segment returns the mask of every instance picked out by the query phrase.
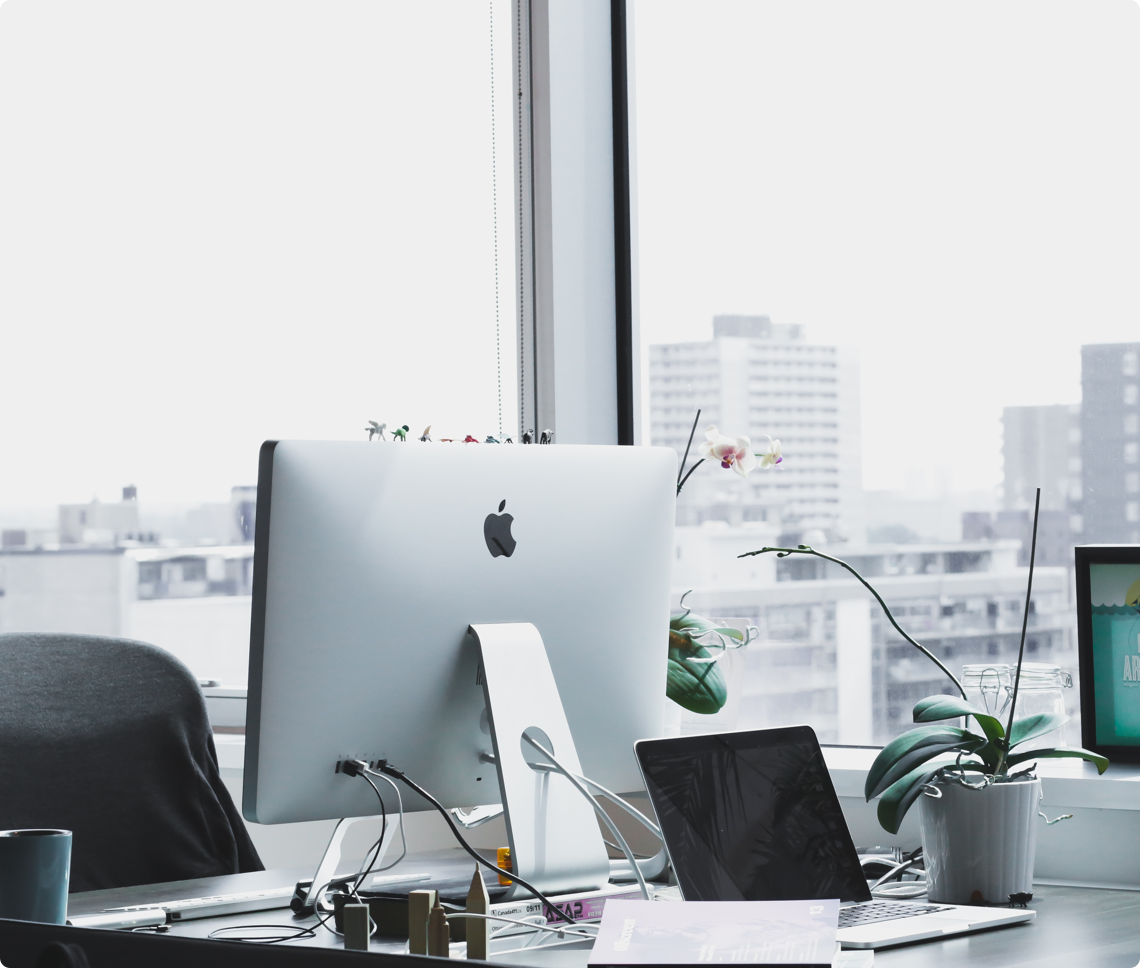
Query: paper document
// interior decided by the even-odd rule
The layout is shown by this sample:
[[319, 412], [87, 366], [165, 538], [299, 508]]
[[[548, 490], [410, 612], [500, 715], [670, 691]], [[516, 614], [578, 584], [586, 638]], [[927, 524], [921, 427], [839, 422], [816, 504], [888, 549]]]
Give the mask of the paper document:
[[604, 909], [597, 939], [588, 961], [592, 965], [714, 964], [723, 963], [810, 966], [831, 966], [835, 955], [839, 900], [688, 902], [660, 903], [641, 900], [610, 900]]

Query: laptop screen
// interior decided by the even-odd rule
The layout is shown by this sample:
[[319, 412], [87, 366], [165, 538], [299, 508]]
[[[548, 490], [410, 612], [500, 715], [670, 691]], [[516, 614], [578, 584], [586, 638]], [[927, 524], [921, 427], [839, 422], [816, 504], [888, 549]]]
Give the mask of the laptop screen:
[[814, 732], [807, 726], [640, 741], [636, 746], [638, 759], [685, 899], [703, 901], [776, 900], [838, 898], [843, 901], [869, 901], [870, 893]]

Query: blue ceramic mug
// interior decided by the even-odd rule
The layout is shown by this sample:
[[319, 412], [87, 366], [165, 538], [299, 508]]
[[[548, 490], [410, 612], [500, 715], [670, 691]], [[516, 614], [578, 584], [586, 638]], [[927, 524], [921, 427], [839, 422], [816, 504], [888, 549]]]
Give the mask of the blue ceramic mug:
[[49, 829], [0, 830], [0, 918], [58, 924], [65, 924], [66, 918], [72, 839], [72, 831]]

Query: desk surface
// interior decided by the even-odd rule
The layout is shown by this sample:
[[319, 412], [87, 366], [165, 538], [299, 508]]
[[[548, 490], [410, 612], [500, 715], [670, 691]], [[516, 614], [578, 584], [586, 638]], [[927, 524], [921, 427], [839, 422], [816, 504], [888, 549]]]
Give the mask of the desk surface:
[[[976, 934], [879, 951], [875, 957], [875, 968], [947, 968], [964, 964], [976, 968], [1133, 968], [1140, 962], [1140, 892], [1038, 885], [1032, 906], [1037, 912], [1037, 921]], [[296, 882], [299, 871], [269, 871], [167, 885], [155, 885], [71, 895], [69, 909], [72, 913], [91, 912], [110, 906], [181, 897], [255, 890]], [[221, 926], [252, 924], [279, 925], [284, 929], [315, 924], [315, 919], [298, 921], [285, 909], [182, 922], [171, 926], [170, 934], [204, 938]], [[543, 968], [584, 968], [589, 953], [583, 950], [533, 951], [495, 959], [503, 963], [539, 966]], [[458, 850], [418, 861], [419, 868], [429, 863], [442, 874], [441, 861], [451, 861], [456, 870], [470, 871], [470, 861]], [[340, 948], [341, 939], [322, 927], [314, 938], [286, 944]], [[402, 952], [404, 943], [373, 940], [372, 951]], [[417, 872], [417, 859], [413, 855], [399, 866], [411, 874]], [[186, 888], [192, 886], [197, 889], [188, 895]]]

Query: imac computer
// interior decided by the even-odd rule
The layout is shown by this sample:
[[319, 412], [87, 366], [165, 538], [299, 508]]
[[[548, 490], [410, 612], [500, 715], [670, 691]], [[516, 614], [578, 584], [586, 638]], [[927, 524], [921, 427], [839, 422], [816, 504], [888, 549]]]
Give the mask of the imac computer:
[[[338, 770], [343, 760], [388, 761], [449, 808], [506, 802], [505, 755], [519, 756], [520, 740], [513, 735], [493, 751], [494, 724], [536, 725], [548, 705], [543, 676], [551, 672], [581, 772], [616, 792], [642, 788], [632, 744], [662, 734], [677, 456], [666, 448], [599, 446], [539, 446], [444, 443], [278, 441], [265, 443], [260, 452], [243, 812], [248, 820], [267, 824], [376, 815], [374, 790]], [[493, 662], [487, 650], [495, 629], [531, 630], [540, 636], [538, 667], [514, 659], [517, 634]], [[562, 778], [546, 774], [523, 800], [557, 794]], [[405, 790], [405, 809], [428, 809], [428, 803]], [[557, 813], [530, 822], [558, 827]], [[553, 835], [534, 850], [557, 850]], [[386, 791], [385, 807], [395, 810], [394, 794]]]

